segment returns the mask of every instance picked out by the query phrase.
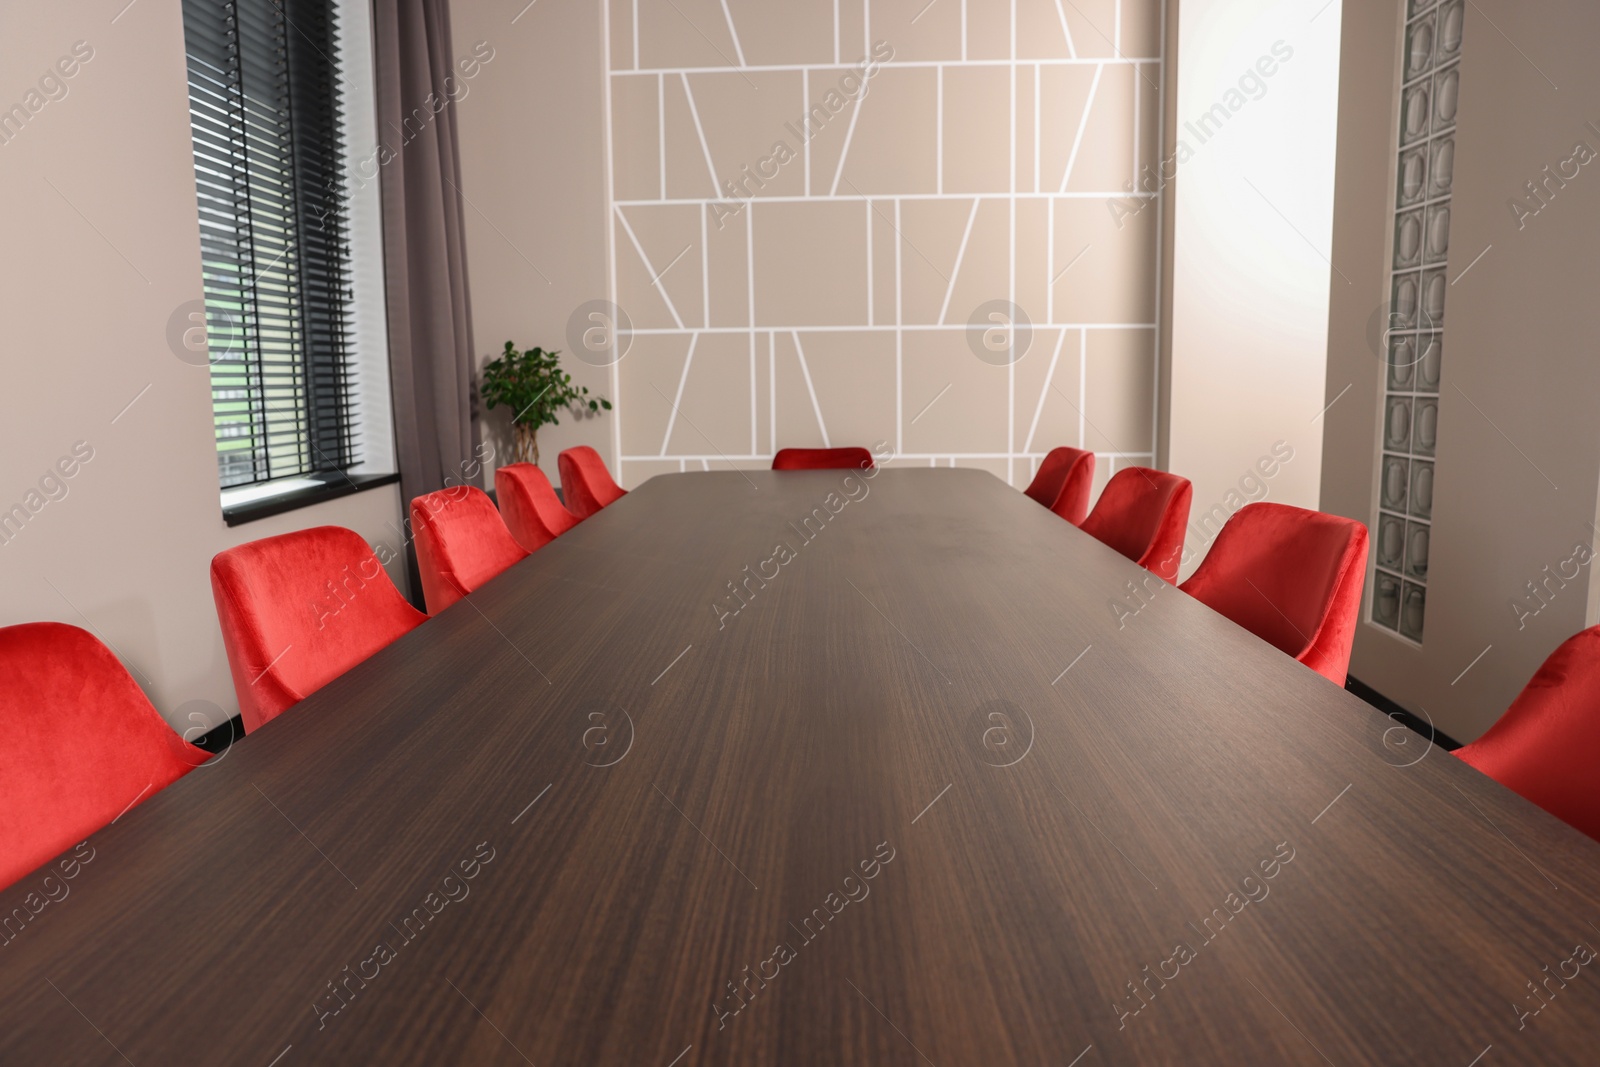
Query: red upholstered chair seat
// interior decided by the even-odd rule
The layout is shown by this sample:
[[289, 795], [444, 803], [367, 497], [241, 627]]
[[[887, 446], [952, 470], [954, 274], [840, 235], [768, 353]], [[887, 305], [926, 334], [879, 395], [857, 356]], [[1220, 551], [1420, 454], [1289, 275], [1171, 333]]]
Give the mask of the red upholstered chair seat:
[[1228, 520], [1201, 565], [1181, 588], [1195, 598], [1342, 687], [1345, 682], [1360, 605], [1368, 547], [1368, 534], [1365, 525], [1342, 517], [1276, 503], [1247, 504]]
[[533, 463], [518, 463], [499, 468], [495, 475], [495, 487], [501, 515], [510, 532], [523, 549], [531, 553], [577, 525], [578, 520], [565, 508], [543, 471]]
[[581, 522], [627, 494], [611, 477], [601, 457], [592, 447], [578, 446], [562, 451], [558, 457], [558, 468], [565, 502], [572, 515]]
[[62, 623], [42, 622], [0, 628], [0, 810], [0, 889], [17, 881], [204, 762], [208, 754], [182, 740], [161, 717], [127, 671], [106, 646], [86, 631]]
[[1091, 451], [1062, 446], [1052, 449], [1046, 456], [1024, 494], [1073, 524], [1081, 526], [1086, 516], [1095, 470], [1095, 454]]
[[772, 470], [861, 469], [867, 470], [875, 467], [871, 452], [866, 448], [853, 446], [834, 448], [784, 448], [777, 451], [772, 463]]
[[1129, 467], [1111, 476], [1092, 512], [1080, 523], [1083, 530], [1168, 582], [1175, 581], [1180, 562], [1192, 495], [1190, 480], [1169, 473], [1142, 467]]
[[1600, 841], [1600, 627], [1593, 627], [1566, 640], [1545, 661], [1502, 717], [1478, 740], [1456, 751], [1455, 755], [1508, 788], [1595, 839]]
[[437, 614], [529, 555], [511, 535], [494, 504], [482, 490], [471, 486], [456, 486], [414, 498], [409, 506], [419, 572], [429, 613]]
[[402, 598], [373, 552], [357, 533], [340, 527], [324, 526], [258, 540], [219, 553], [211, 563], [211, 580], [224, 642], [246, 733], [256, 729], [427, 619]]

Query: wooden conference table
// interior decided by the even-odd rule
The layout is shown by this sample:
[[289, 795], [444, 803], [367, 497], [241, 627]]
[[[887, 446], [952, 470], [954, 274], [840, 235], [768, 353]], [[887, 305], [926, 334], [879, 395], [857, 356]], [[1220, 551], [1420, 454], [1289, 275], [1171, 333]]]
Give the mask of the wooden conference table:
[[[688, 474], [656, 478], [92, 838], [73, 877], [0, 950], [0, 1064], [674, 1064], [1423, 1064], [1596, 1063], [1600, 968], [1574, 946], [1600, 947], [1600, 847], [1424, 742], [1334, 686], [1171, 588], [1158, 588], [1136, 614], [1113, 610], [1144, 572], [984, 472], [889, 468], [865, 484], [842, 472]], [[44, 894], [42, 871], [0, 894], [3, 915]]]

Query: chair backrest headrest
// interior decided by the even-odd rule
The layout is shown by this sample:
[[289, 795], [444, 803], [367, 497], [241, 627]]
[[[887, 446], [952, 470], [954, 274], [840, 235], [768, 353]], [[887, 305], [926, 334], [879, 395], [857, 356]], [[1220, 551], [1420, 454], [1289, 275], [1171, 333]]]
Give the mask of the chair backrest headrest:
[[577, 520], [562, 503], [544, 472], [536, 465], [529, 463], [516, 463], [499, 468], [495, 475], [496, 492], [502, 516], [511, 533], [526, 551], [533, 552], [578, 524]]
[[359, 535], [343, 527], [321, 526], [257, 540], [220, 552], [211, 563], [211, 580], [246, 731], [253, 729], [355, 665], [426, 619], [401, 597], [375, 553]]
[[27, 874], [205, 761], [207, 753], [187, 743], [165, 722], [124, 666], [100, 640], [78, 627], [56, 622], [39, 622], [0, 628], [0, 812], [0, 889]]

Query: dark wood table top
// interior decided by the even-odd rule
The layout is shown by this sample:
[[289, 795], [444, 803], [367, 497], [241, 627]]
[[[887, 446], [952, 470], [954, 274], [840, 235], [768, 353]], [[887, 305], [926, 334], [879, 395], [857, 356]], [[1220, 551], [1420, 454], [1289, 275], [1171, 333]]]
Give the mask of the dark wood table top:
[[37, 905], [0, 946], [0, 1064], [647, 1064], [1411, 1064], [1596, 1063], [1600, 1033], [1600, 847], [1413, 735], [1295, 663], [982, 472], [890, 468], [864, 483], [842, 471], [700, 473], [656, 478], [90, 839], [68, 879], [39, 872], [0, 895], [0, 915]]

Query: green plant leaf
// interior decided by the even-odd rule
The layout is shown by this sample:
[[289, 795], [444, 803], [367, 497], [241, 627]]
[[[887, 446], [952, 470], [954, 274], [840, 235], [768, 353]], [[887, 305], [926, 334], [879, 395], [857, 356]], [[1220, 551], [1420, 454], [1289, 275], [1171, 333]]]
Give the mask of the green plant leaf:
[[[504, 406], [512, 408], [517, 423], [535, 430], [545, 424], [560, 425], [556, 414], [564, 408], [580, 414], [586, 404], [591, 412], [598, 409], [587, 387], [573, 385], [571, 375], [561, 369], [557, 351], [547, 351], [537, 346], [519, 352], [514, 342], [508, 341], [501, 356], [485, 364], [480, 374], [479, 392], [488, 408]], [[612, 410], [612, 404], [602, 396], [597, 402], [606, 410]]]

